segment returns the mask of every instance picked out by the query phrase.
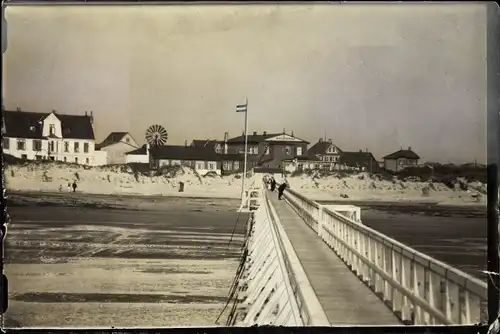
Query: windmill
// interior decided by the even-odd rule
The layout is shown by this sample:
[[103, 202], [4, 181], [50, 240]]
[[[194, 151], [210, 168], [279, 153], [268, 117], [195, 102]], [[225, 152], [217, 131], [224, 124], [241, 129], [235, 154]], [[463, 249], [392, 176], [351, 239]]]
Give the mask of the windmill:
[[149, 146], [148, 152], [150, 163], [150, 167], [154, 169], [158, 168], [156, 160], [152, 157], [151, 153], [151, 149], [154, 148], [165, 145], [168, 139], [168, 134], [166, 130], [163, 126], [159, 125], [152, 125], [146, 130], [145, 137], [146, 141]]
[[146, 130], [145, 137], [147, 143], [152, 147], [161, 146], [165, 145], [168, 139], [168, 134], [166, 130], [163, 126], [159, 125], [152, 125]]

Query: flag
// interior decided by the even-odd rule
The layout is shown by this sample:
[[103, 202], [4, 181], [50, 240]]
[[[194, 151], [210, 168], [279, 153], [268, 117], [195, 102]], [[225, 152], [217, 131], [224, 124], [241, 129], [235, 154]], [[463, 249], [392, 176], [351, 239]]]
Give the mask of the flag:
[[247, 112], [247, 104], [245, 101], [245, 104], [237, 105], [236, 108], [236, 112]]

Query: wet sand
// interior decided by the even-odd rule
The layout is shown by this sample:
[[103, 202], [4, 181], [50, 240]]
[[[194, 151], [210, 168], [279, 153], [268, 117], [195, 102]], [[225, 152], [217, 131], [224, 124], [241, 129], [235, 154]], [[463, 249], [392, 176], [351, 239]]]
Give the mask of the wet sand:
[[79, 194], [66, 196], [10, 193], [8, 206], [11, 222], [8, 227], [5, 249], [5, 273], [9, 280], [9, 306], [6, 316], [6, 327], [66, 327], [93, 326], [106, 327], [195, 326], [212, 325], [224, 306], [230, 285], [237, 267], [247, 216], [241, 213], [233, 242], [227, 247], [237, 215], [238, 201], [155, 197], [151, 198], [102, 196], [90, 197]]

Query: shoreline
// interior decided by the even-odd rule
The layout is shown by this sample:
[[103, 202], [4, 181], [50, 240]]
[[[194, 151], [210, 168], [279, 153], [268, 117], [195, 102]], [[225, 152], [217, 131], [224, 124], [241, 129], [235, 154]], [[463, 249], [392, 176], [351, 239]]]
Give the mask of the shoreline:
[[[6, 189], [7, 198], [12, 195], [32, 197], [38, 194], [53, 197], [79, 198], [92, 196], [96, 199], [101, 198], [118, 198], [131, 199], [135, 198], [148, 199], [159, 199], [163, 200], [168, 199], [210, 200], [218, 200], [241, 201], [240, 197], [201, 195], [193, 195], [163, 194], [120, 193], [94, 193], [77, 191], [76, 193], [64, 191], [27, 190], [11, 189]], [[311, 200], [323, 205], [353, 205], [361, 207], [399, 207], [410, 206], [419, 207], [456, 208], [482, 210], [486, 210], [486, 204], [468, 203], [449, 203], [436, 201], [408, 200], [377, 200], [369, 199], [365, 200], [359, 199], [354, 200], [344, 199], [316, 199], [311, 195]]]
[[30, 190], [6, 189], [6, 194], [8, 199], [9, 194], [18, 195], [28, 195], [41, 194], [50, 196], [55, 197], [66, 197], [75, 198], [89, 196], [95, 196], [96, 198], [103, 197], [109, 197], [113, 198], [122, 197], [128, 198], [139, 197], [143, 199], [151, 198], [152, 199], [158, 198], [163, 199], [171, 198], [174, 199], [201, 199], [205, 200], [209, 199], [222, 200], [233, 200], [231, 201], [241, 200], [241, 197], [215, 196], [211, 196], [189, 195], [185, 196], [174, 194], [154, 194], [128, 193], [97, 193], [77, 191], [77, 192], [60, 191]]

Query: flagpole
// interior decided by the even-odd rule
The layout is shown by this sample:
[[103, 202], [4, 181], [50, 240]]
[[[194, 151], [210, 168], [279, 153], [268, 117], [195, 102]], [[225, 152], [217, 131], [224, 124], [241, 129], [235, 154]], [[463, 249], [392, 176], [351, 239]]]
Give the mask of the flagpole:
[[245, 136], [244, 157], [244, 169], [242, 181], [242, 193], [241, 197], [243, 201], [243, 197], [245, 190], [245, 182], [247, 171], [247, 163], [248, 143], [248, 100], [246, 96], [245, 101], [245, 131]]

